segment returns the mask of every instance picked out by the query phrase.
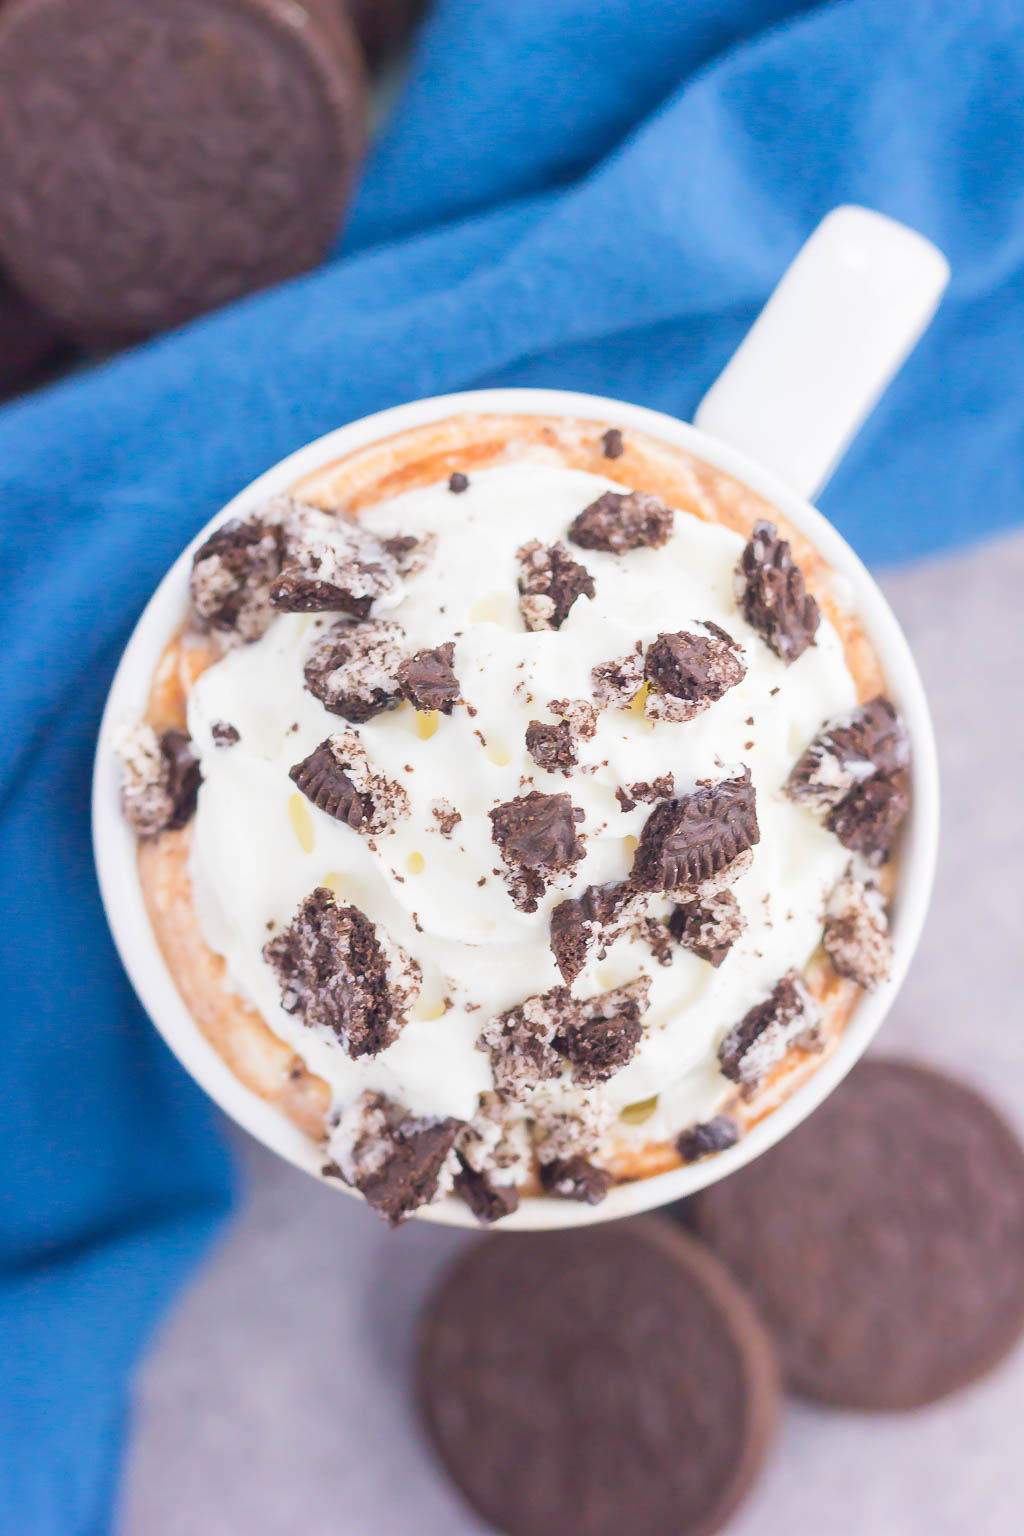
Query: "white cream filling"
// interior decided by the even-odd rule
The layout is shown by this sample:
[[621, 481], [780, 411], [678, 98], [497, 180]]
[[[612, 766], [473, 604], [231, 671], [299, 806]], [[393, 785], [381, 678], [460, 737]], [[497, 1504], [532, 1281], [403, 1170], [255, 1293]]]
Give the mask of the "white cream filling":
[[[469, 490], [454, 496], [444, 483], [408, 493], [364, 513], [363, 524], [381, 535], [437, 533], [436, 553], [424, 572], [408, 578], [386, 615], [404, 627], [410, 651], [455, 640], [455, 672], [474, 715], [461, 705], [424, 740], [422, 719], [408, 704], [357, 727], [374, 768], [406, 788], [411, 813], [375, 843], [300, 799], [287, 771], [344, 724], [303, 687], [304, 655], [335, 616], [282, 615], [259, 642], [234, 649], [200, 677], [189, 699], [189, 726], [204, 772], [194, 830], [192, 880], [204, 939], [227, 960], [229, 982], [330, 1086], [340, 1109], [368, 1088], [385, 1092], [417, 1115], [472, 1117], [479, 1094], [492, 1086], [489, 1061], [475, 1043], [487, 1018], [561, 982], [547, 939], [550, 909], [567, 894], [626, 876], [650, 804], [622, 812], [615, 787], [672, 773], [678, 794], [743, 763], [752, 771], [761, 836], [751, 867], [733, 887], [747, 926], [719, 969], [678, 948], [670, 967], [658, 966], [645, 943], [618, 939], [602, 962], [593, 958], [572, 988], [581, 997], [648, 973], [652, 980], [644, 1037], [629, 1065], [587, 1094], [615, 1110], [658, 1096], [657, 1108], [642, 1124], [616, 1123], [615, 1133], [644, 1144], [713, 1114], [729, 1087], [717, 1070], [716, 1049], [723, 1035], [791, 968], [803, 969], [821, 938], [824, 903], [850, 858], [834, 836], [780, 792], [792, 764], [826, 719], [854, 706], [857, 694], [835, 629], [823, 619], [813, 647], [788, 668], [743, 621], [733, 599], [733, 573], [744, 540], [722, 526], [678, 512], [669, 544], [617, 556], [569, 547], [595, 578], [596, 597], [578, 598], [560, 631], [526, 632], [518, 610], [516, 549], [529, 539], [564, 540], [571, 519], [615, 481], [558, 466], [526, 463], [471, 473]], [[423, 967], [423, 992], [397, 1042], [376, 1057], [351, 1060], [333, 1040], [316, 1035], [281, 1008], [278, 981], [261, 954], [272, 924], [281, 928], [318, 884], [327, 884], [386, 930]], [[591, 667], [707, 618], [724, 627], [743, 648], [746, 678], [689, 723], [651, 723], [636, 713], [605, 709], [569, 778], [537, 769], [523, 742], [529, 720], [552, 721], [549, 699], [592, 698]], [[586, 854], [561, 890], [551, 890], [533, 915], [516, 911], [501, 875], [488, 810], [531, 789], [568, 793], [585, 814]], [[443, 798], [462, 813], [451, 838], [444, 838], [430, 807]], [[219, 720], [233, 724], [242, 739], [228, 749], [214, 746], [210, 727]]]

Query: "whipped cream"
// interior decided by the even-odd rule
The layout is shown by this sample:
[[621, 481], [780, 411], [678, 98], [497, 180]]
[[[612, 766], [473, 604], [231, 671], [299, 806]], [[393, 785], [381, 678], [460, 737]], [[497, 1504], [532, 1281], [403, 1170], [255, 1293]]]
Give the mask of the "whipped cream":
[[[593, 953], [571, 989], [581, 998], [649, 976], [643, 1036], [629, 1064], [585, 1093], [610, 1137], [639, 1144], [664, 1139], [713, 1114], [733, 1089], [718, 1070], [716, 1051], [725, 1034], [791, 970], [802, 970], [821, 941], [826, 900], [849, 863], [849, 854], [815, 817], [781, 793], [791, 767], [826, 719], [853, 707], [857, 693], [836, 631], [823, 617], [812, 646], [788, 667], [744, 621], [734, 599], [734, 572], [745, 541], [727, 528], [678, 511], [668, 544], [617, 555], [571, 547], [594, 579], [594, 597], [579, 596], [559, 630], [527, 630], [519, 608], [517, 551], [524, 543], [560, 541], [579, 512], [605, 491], [629, 489], [609, 479], [549, 464], [523, 463], [475, 472], [459, 496], [443, 482], [368, 508], [360, 523], [378, 536], [437, 536], [430, 561], [391, 590], [374, 611], [402, 626], [411, 652], [454, 641], [454, 668], [465, 702], [448, 715], [424, 716], [407, 703], [354, 727], [330, 712], [304, 687], [303, 664], [336, 615], [281, 614], [258, 641], [233, 649], [201, 676], [190, 695], [188, 724], [202, 771], [190, 872], [203, 937], [227, 962], [226, 984], [245, 998], [330, 1086], [339, 1112], [368, 1090], [384, 1093], [418, 1116], [473, 1118], [480, 1096], [494, 1087], [488, 1054], [477, 1045], [489, 1019], [562, 982], [548, 941], [551, 908], [589, 886], [626, 879], [651, 803], [623, 811], [615, 789], [671, 775], [676, 795], [749, 768], [756, 791], [760, 842], [732, 889], [746, 924], [719, 969], [676, 945], [669, 965], [658, 965], [648, 944], [626, 931], [599, 960]], [[279, 981], [263, 957], [263, 947], [318, 885], [364, 912], [423, 972], [419, 995], [397, 1040], [377, 1055], [351, 1059], [337, 1041], [283, 1010]], [[578, 765], [567, 775], [538, 768], [524, 741], [530, 721], [556, 722], [549, 700], [594, 700], [591, 670], [669, 633], [706, 622], [721, 626], [741, 646], [746, 675], [694, 719], [650, 721], [640, 710], [600, 709], [591, 734], [577, 737]], [[571, 795], [586, 851], [529, 913], [515, 908], [492, 836], [491, 808], [534, 790]], [[373, 838], [331, 818], [299, 794], [288, 772], [330, 734], [357, 731], [374, 772], [402, 787], [409, 811]], [[644, 1122], [618, 1119], [622, 1109], [657, 1098]], [[235, 728], [237, 744], [216, 746], [214, 726]], [[668, 915], [672, 900], [656, 896], [651, 915]]]

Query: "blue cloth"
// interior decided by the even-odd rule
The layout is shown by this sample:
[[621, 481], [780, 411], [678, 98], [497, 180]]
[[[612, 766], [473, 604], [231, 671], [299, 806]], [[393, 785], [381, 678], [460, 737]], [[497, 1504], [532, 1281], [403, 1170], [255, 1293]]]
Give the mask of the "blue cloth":
[[4, 1032], [0, 1209], [0, 1530], [7, 1536], [93, 1536], [108, 1529], [130, 1372], [162, 1310], [207, 1241], [228, 1199], [227, 1162], [205, 1105], [140, 1015], [106, 934], [90, 864], [87, 806], [91, 749], [112, 667], [144, 600], [184, 541], [238, 488], [293, 447], [349, 418], [423, 394], [482, 384], [532, 383], [599, 391], [689, 415], [811, 228], [834, 203], [860, 201], [917, 226], [949, 254], [955, 276], [937, 321], [828, 487], [824, 508], [870, 560], [901, 559], [987, 533], [1020, 516], [1024, 475], [1024, 137], [1024, 19], [1016, 0], [852, 0], [819, 6], [762, 0], [448, 0], [426, 24], [405, 95], [375, 153], [336, 259], [319, 271], [0, 412], [0, 504], [6, 552], [0, 638]]

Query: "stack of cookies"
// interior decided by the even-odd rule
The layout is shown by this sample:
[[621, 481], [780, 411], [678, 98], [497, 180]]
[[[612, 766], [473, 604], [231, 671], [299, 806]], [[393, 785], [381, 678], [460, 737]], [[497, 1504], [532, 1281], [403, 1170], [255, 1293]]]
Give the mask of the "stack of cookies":
[[429, 1437], [453, 1480], [486, 1522], [511, 1536], [713, 1536], [753, 1487], [765, 1463], [780, 1416], [783, 1391], [833, 1407], [881, 1411], [910, 1410], [933, 1402], [990, 1370], [1016, 1342], [1024, 1325], [1024, 1150], [993, 1109], [971, 1090], [920, 1065], [870, 1059], [801, 1127], [754, 1163], [662, 1218], [647, 1217], [586, 1229], [489, 1238], [467, 1249], [430, 1301], [420, 1329], [416, 1388]]

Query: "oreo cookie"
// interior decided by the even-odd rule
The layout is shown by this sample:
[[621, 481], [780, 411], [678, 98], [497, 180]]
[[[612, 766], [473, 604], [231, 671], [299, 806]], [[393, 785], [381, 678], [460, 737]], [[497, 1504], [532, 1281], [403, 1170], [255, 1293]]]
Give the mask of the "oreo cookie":
[[365, 70], [351, 24], [337, 0], [244, 0], [145, 0], [7, 0], [0, 9], [0, 160], [5, 168], [0, 203], [0, 249], [13, 279], [68, 334], [88, 345], [108, 347], [150, 334], [316, 266], [334, 242], [362, 154], [365, 130]]
[[395, 621], [368, 619], [357, 622], [337, 622], [310, 648], [304, 668], [305, 686], [330, 711], [358, 724], [397, 706], [401, 699], [400, 670], [404, 657], [405, 633]]
[[534, 911], [547, 886], [560, 872], [570, 869], [584, 854], [584, 845], [576, 829], [585, 814], [573, 804], [568, 794], [545, 795], [536, 790], [499, 805], [489, 812], [492, 828], [492, 840], [499, 849], [509, 872], [510, 891], [517, 906], [526, 911]]
[[331, 739], [327, 738], [317, 746], [311, 754], [289, 770], [289, 777], [309, 800], [328, 815], [356, 830], [361, 829], [368, 820], [372, 809], [345, 770], [338, 752]]
[[568, 539], [582, 548], [620, 554], [643, 547], [658, 548], [667, 543], [673, 531], [674, 513], [658, 496], [642, 491], [634, 491], [626, 493], [605, 492], [579, 514], [570, 527]]
[[644, 1218], [581, 1230], [490, 1237], [464, 1250], [430, 1299], [421, 1324], [416, 1365], [417, 1395], [430, 1440], [454, 1482], [485, 1524], [511, 1536], [709, 1536], [720, 1530], [754, 1483], [773, 1437], [779, 1410], [777, 1368], [769, 1341], [750, 1304], [725, 1269], [702, 1245], [665, 1222]]
[[455, 1144], [465, 1124], [456, 1118], [431, 1119], [409, 1114], [402, 1106], [380, 1093], [366, 1092], [343, 1115], [328, 1141], [337, 1157], [322, 1168], [323, 1176], [339, 1178], [361, 1192], [368, 1205], [395, 1227], [420, 1207], [431, 1202], [439, 1195], [446, 1173], [450, 1182]]
[[520, 610], [526, 627], [531, 631], [560, 628], [579, 597], [593, 598], [596, 590], [592, 576], [583, 565], [573, 560], [565, 545], [557, 543], [547, 548], [535, 540], [521, 546], [517, 553], [519, 573]]
[[781, 978], [765, 1000], [751, 1008], [727, 1034], [719, 1046], [718, 1055], [720, 1069], [725, 1077], [740, 1085], [746, 1095], [751, 1095], [794, 1044], [811, 1051], [820, 1049], [820, 1013], [799, 972], [791, 971]]
[[765, 520], [755, 524], [735, 572], [734, 587], [736, 600], [745, 620], [786, 664], [791, 664], [813, 643], [820, 621], [818, 603], [807, 591], [803, 572], [793, 559], [788, 542], [779, 537], [775, 525]]
[[779, 1349], [788, 1386], [800, 1395], [841, 1407], [888, 1411], [922, 1407], [974, 1380], [997, 1363], [1024, 1331], [1024, 1149], [991, 1106], [970, 1088], [918, 1064], [870, 1059], [862, 1063], [808, 1120], [753, 1163], [696, 1196], [689, 1206], [697, 1228], [749, 1290]]
[[447, 642], [437, 648], [421, 650], [401, 663], [396, 674], [399, 691], [416, 709], [427, 712], [436, 711], [449, 716], [461, 697], [460, 685], [453, 669], [454, 642]]
[[635, 889], [652, 892], [696, 888], [718, 876], [759, 841], [755, 791], [748, 769], [743, 776], [699, 787], [687, 796], [659, 803], [643, 827], [634, 858], [631, 881]]
[[683, 722], [691, 720], [743, 680], [747, 670], [736, 642], [719, 626], [710, 623], [699, 626], [701, 630], [659, 634], [646, 653], [645, 670], [648, 692], [645, 709], [649, 718]]

